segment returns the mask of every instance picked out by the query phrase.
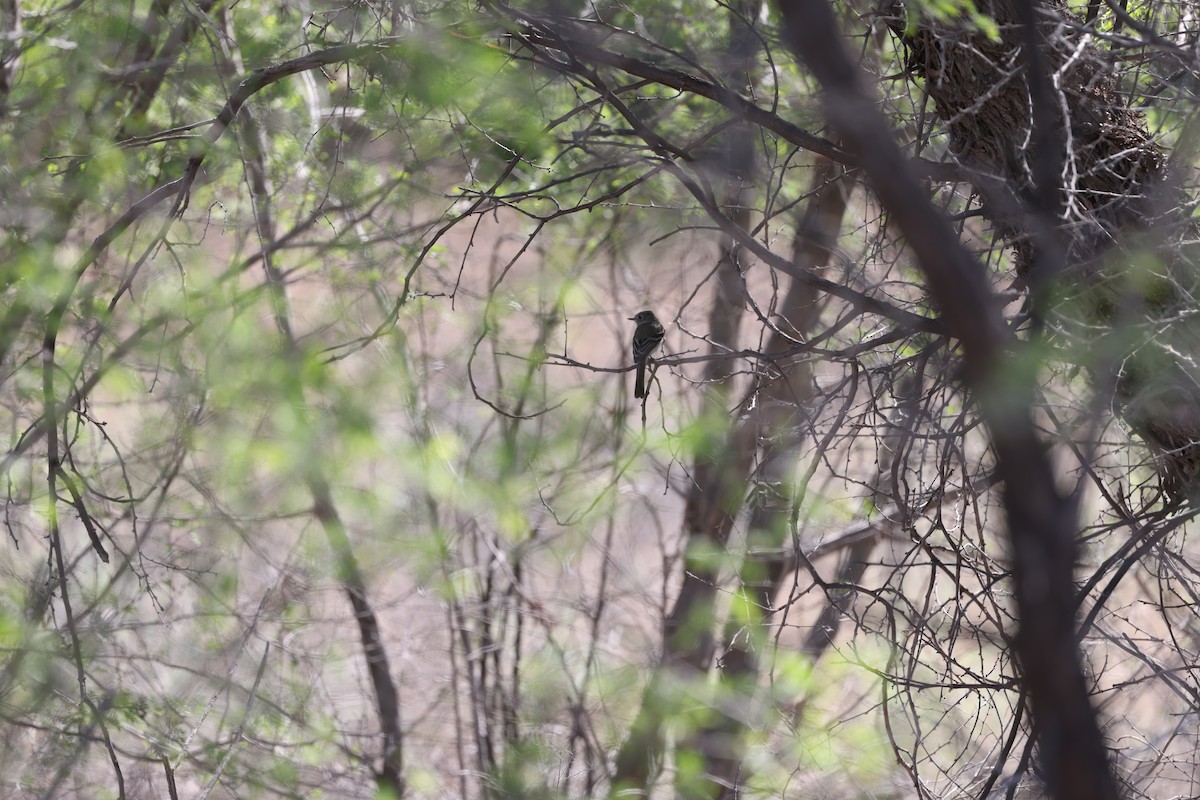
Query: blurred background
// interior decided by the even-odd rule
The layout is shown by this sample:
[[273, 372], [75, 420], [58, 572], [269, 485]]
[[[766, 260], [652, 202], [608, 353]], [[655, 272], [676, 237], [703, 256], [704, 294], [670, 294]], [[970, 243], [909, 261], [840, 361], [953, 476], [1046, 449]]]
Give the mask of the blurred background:
[[[1045, 796], [1028, 696], [1016, 659], [1013, 560], [993, 451], [953, 336], [903, 235], [822, 113], [822, 94], [784, 41], [779, 9], [753, 0], [505, 3], [218, 0], [0, 0], [0, 402], [6, 554], [0, 566], [0, 796], [15, 798], [602, 797], [988, 798]], [[1080, 665], [1116, 777], [1130, 798], [1200, 796], [1199, 559], [1188, 541], [1198, 440], [1193, 287], [1197, 7], [1190, 3], [1038, 4], [1048, 96], [1028, 89], [1010, 4], [838, 2], [831, 8], [927, 200], [980, 264], [1012, 342], [991, 385], [1031, 418], [1070, 516]], [[667, 329], [644, 403], [632, 398], [631, 316], [651, 308]]]

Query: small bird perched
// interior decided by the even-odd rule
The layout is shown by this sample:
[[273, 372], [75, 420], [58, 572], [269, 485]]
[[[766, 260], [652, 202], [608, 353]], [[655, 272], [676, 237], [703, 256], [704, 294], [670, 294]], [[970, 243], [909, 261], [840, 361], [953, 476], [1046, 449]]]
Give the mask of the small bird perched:
[[632, 354], [636, 369], [636, 376], [634, 396], [639, 399], [646, 395], [645, 384], [645, 369], [647, 360], [650, 355], [661, 343], [664, 337], [664, 328], [652, 311], [644, 310], [629, 319], [637, 323], [632, 340]]

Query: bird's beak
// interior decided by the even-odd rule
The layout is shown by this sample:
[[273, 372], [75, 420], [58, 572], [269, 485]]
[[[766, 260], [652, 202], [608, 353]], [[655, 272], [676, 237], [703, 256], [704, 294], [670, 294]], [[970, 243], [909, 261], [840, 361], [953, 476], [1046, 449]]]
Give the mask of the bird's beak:
[[626, 318], [629, 320], [632, 321], [636, 321], [636, 317], [635, 317]]

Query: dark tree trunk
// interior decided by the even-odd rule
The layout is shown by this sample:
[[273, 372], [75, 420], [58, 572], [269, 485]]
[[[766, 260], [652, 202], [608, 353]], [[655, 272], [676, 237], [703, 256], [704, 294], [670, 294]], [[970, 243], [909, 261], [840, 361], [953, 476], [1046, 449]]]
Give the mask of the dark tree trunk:
[[1013, 590], [1020, 620], [1014, 648], [1021, 671], [1021, 686], [1028, 691], [1048, 796], [1067, 800], [1116, 800], [1121, 793], [1108, 763], [1108, 751], [1091, 703], [1076, 639], [1074, 571], [1078, 529], [1076, 500], [1059, 493], [1054, 472], [1030, 413], [1034, 395], [1033, 371], [1022, 367], [1037, 356], [1018, 346], [1001, 312], [988, 275], [945, 218], [931, 205], [879, 112], [866, 80], [841, 43], [833, 14], [824, 0], [778, 0], [786, 39], [822, 87], [824, 110], [831, 126], [860, 157], [864, 175], [900, 231], [925, 275], [926, 284], [948, 330], [961, 344], [964, 380], [986, 424], [1003, 488], [1008, 537], [1013, 553]]

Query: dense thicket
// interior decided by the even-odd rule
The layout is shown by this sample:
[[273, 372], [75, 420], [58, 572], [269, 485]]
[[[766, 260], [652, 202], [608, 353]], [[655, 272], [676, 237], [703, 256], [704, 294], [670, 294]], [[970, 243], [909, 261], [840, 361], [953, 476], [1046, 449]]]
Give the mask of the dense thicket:
[[[1194, 251], [1198, 7], [1188, 3], [699, 2], [556, 3], [0, 2], [0, 400], [7, 551], [0, 593], [0, 795], [15, 797], [605, 796], [620, 792], [702, 797], [1164, 797], [1196, 794], [1200, 562], [1187, 540], [1200, 453]], [[668, 329], [643, 403], [631, 398], [630, 316], [651, 307]]]

